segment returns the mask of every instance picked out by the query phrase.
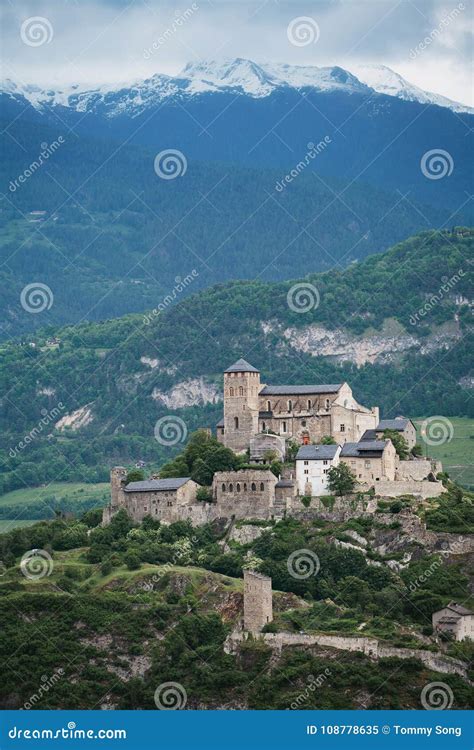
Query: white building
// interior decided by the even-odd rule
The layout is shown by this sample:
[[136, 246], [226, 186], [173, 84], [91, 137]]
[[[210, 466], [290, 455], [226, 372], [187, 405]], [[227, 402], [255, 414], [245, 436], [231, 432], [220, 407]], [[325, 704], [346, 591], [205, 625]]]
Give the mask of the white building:
[[454, 602], [450, 602], [447, 606], [432, 614], [432, 623], [434, 631], [438, 633], [447, 633], [453, 636], [455, 640], [460, 641], [467, 639], [474, 640], [474, 613], [470, 610]]
[[296, 475], [298, 495], [317, 496], [328, 494], [328, 473], [330, 468], [339, 464], [339, 457], [341, 450], [340, 445], [305, 445], [300, 448], [296, 457]]

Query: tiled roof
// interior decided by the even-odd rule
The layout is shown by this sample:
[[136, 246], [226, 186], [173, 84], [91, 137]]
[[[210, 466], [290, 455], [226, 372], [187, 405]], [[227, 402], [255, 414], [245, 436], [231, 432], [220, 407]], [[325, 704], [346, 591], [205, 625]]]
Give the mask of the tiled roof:
[[182, 477], [178, 478], [171, 478], [152, 480], [148, 480], [132, 482], [125, 486], [125, 491], [128, 492], [163, 491], [176, 490], [190, 480], [190, 477]]
[[377, 431], [389, 430], [393, 430], [402, 431], [406, 428], [410, 420], [403, 418], [397, 418], [393, 419], [389, 419], [381, 420], [380, 421], [376, 428]]
[[296, 460], [319, 460], [317, 459], [332, 460], [338, 451], [339, 445], [305, 445], [300, 447], [296, 456]]
[[256, 368], [251, 365], [245, 360], [241, 358], [238, 360], [228, 368], [224, 371], [227, 373], [236, 372], [260, 372]]
[[273, 386], [267, 385], [260, 391], [259, 395], [307, 395], [316, 394], [337, 393], [343, 384], [324, 384], [322, 385], [279, 385]]
[[342, 446], [341, 457], [357, 457], [376, 454], [374, 455], [380, 455], [383, 451], [385, 447], [385, 441], [363, 441], [365, 442], [353, 443], [346, 443]]
[[465, 615], [470, 615], [474, 614], [472, 611], [460, 605], [455, 602], [451, 602], [447, 605], [449, 609], [450, 609], [457, 613], [457, 614], [462, 616]]

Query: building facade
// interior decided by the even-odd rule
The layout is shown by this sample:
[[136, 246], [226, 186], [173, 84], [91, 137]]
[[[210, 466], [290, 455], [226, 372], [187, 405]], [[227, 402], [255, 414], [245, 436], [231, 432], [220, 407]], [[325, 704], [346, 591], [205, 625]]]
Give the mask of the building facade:
[[314, 385], [282, 385], [274, 386], [261, 384], [259, 371], [243, 359], [239, 359], [224, 372], [224, 416], [216, 426], [218, 440], [236, 452], [244, 452], [249, 448], [252, 438], [259, 433], [271, 432], [285, 439], [292, 438], [302, 444], [319, 443], [324, 436], [331, 436], [340, 444], [350, 441], [358, 441], [366, 430], [374, 429], [380, 420], [378, 407], [367, 408], [359, 404], [353, 396], [350, 386], [346, 383]]
[[398, 459], [395, 448], [391, 441], [391, 440], [362, 441], [357, 443], [347, 443], [341, 448], [340, 460], [347, 464], [359, 483], [373, 485], [379, 481], [388, 481], [393, 482], [395, 478]]
[[298, 492], [299, 495], [316, 497], [328, 494], [328, 473], [331, 467], [338, 465], [341, 448], [339, 445], [304, 445], [299, 450], [296, 456], [296, 476]]
[[458, 641], [469, 639], [474, 641], [474, 613], [470, 610], [454, 602], [450, 602], [447, 606], [432, 614], [432, 620], [433, 630], [440, 634], [448, 634]]
[[257, 572], [244, 569], [244, 629], [252, 633], [256, 633], [260, 632], [264, 626], [273, 620], [272, 599], [272, 579]]

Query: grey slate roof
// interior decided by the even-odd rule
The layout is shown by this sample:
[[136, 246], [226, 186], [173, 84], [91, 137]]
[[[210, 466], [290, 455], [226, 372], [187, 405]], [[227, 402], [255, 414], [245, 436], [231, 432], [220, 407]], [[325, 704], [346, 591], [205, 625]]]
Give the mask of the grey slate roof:
[[307, 395], [316, 394], [335, 393], [339, 391], [342, 385], [343, 384], [324, 384], [322, 385], [278, 385], [274, 386], [268, 385], [263, 388], [259, 393], [259, 395]]
[[190, 477], [182, 477], [178, 478], [171, 478], [152, 480], [148, 480], [132, 482], [125, 486], [125, 492], [167, 491], [176, 490], [190, 480]]
[[376, 440], [376, 432], [378, 432], [374, 429], [367, 429], [362, 435], [360, 440], [363, 442], [368, 441], [372, 441]]
[[345, 443], [342, 448], [341, 453], [341, 457], [357, 457], [369, 455], [380, 455], [383, 451], [385, 447], [385, 441], [362, 441], [358, 443]]
[[459, 615], [461, 616], [474, 614], [471, 610], [468, 609], [463, 606], [458, 604], [455, 602], [450, 602], [447, 606], [447, 607], [455, 612]]
[[294, 487], [294, 482], [291, 480], [280, 479], [276, 484], [275, 487], [280, 488], [287, 488]]
[[337, 452], [339, 445], [305, 445], [300, 448], [296, 456], [296, 460], [315, 460], [319, 459], [323, 460], [332, 460]]
[[403, 418], [398, 418], [394, 419], [390, 419], [380, 420], [380, 421], [376, 428], [377, 431], [390, 430], [394, 430], [403, 431], [407, 426], [410, 420]]
[[223, 372], [229, 373], [234, 372], [260, 372], [256, 368], [251, 365], [244, 359], [240, 357], [237, 361]]

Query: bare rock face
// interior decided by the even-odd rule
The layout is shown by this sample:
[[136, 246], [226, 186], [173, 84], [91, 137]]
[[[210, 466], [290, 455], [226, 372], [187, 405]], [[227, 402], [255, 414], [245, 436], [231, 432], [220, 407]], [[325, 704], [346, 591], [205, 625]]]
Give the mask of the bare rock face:
[[259, 538], [266, 529], [258, 526], [250, 525], [244, 525], [240, 528], [234, 527], [231, 532], [229, 539], [243, 545], [249, 544]]
[[64, 416], [55, 424], [55, 428], [61, 431], [67, 428], [69, 428], [75, 431], [80, 429], [86, 426], [92, 422], [94, 418], [91, 408], [92, 404], [88, 404]]
[[172, 386], [171, 390], [165, 391], [161, 391], [155, 387], [152, 393], [152, 398], [157, 401], [161, 401], [165, 406], [171, 409], [176, 409], [193, 406], [204, 405], [210, 403], [216, 403], [222, 399], [220, 389], [213, 383], [206, 382], [202, 377], [180, 382]]

